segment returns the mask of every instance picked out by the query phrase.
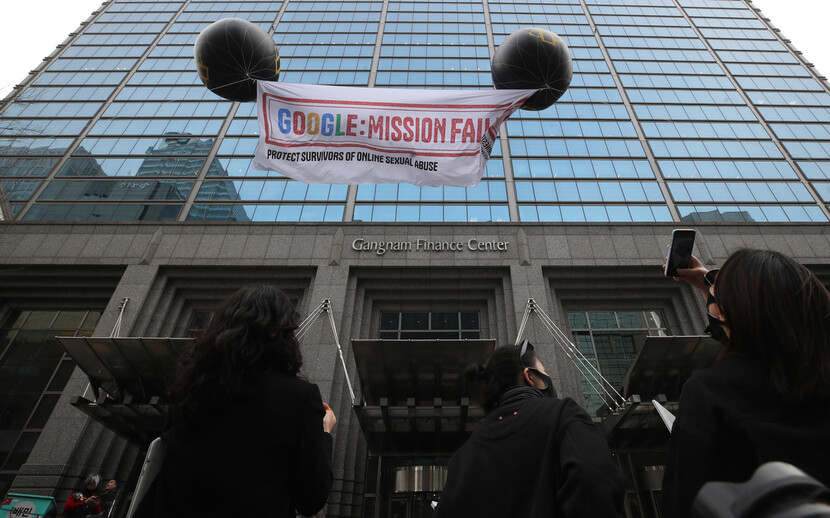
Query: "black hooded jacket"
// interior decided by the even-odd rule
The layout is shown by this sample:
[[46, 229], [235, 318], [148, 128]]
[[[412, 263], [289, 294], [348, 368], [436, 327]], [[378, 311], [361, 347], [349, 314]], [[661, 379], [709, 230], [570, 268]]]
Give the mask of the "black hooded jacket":
[[540, 390], [529, 387], [516, 387], [506, 392], [495, 409], [483, 420], [471, 437], [451, 458], [448, 469], [448, 479], [437, 510], [437, 516], [443, 518], [475, 517], [512, 518], [591, 517], [615, 518], [623, 516], [624, 486], [622, 476], [610, 453], [605, 440], [586, 412], [571, 399], [547, 398]]
[[665, 517], [678, 518], [688, 516], [693, 501], [701, 487], [709, 481], [745, 482], [757, 468], [766, 462], [779, 461], [792, 464], [824, 484], [830, 485], [830, 408], [827, 402], [789, 401], [776, 391], [772, 385], [767, 371], [758, 361], [732, 355], [716, 366], [700, 371], [686, 381], [682, 389], [677, 417], [673, 425], [663, 485], [663, 508]]
[[300, 378], [279, 373], [265, 373], [248, 379], [242, 393], [224, 408], [217, 408], [207, 422], [197, 428], [183, 426], [178, 413], [173, 412], [173, 427], [162, 435], [167, 445], [167, 452], [162, 469], [139, 509], [138, 517], [168, 518], [193, 517], [207, 518], [244, 517], [295, 517], [295, 510], [304, 516], [311, 516], [325, 506], [332, 482], [332, 436], [323, 431], [324, 409], [318, 387]]

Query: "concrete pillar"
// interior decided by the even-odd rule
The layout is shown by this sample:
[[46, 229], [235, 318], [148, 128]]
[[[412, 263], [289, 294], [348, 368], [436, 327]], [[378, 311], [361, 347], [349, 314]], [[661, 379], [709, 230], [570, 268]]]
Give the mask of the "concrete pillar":
[[[26, 462], [21, 468], [9, 491], [53, 496], [61, 506], [71, 492], [77, 490], [85, 477], [91, 473], [101, 473], [104, 477], [117, 479], [122, 483], [128, 480], [134, 464], [140, 455], [139, 449], [70, 405], [71, 398], [84, 394], [88, 384], [88, 378], [80, 369], [76, 368]], [[126, 269], [95, 329], [94, 336], [109, 336], [121, 312], [120, 306], [124, 297], [129, 297], [122, 320], [121, 336], [127, 336], [149, 290], [155, 280], [158, 268], [154, 266], [132, 265]]]
[[[335, 479], [326, 515], [330, 517], [351, 516], [353, 500], [362, 494], [363, 476], [363, 465], [365, 461], [365, 448], [355, 447], [363, 442], [362, 433], [352, 409], [349, 390], [331, 327], [328, 313], [323, 313], [304, 337], [301, 344], [304, 364], [302, 371], [308, 380], [319, 386], [323, 400], [331, 406], [339, 420], [333, 435], [335, 440], [333, 466]], [[344, 334], [343, 315], [351, 312], [346, 309], [349, 266], [326, 265], [318, 267], [305, 309], [310, 313], [325, 299], [330, 300], [332, 313], [351, 382], [357, 393], [357, 374], [350, 346], [350, 337]]]
[[[530, 313], [521, 339], [527, 339], [534, 345], [537, 356], [546, 368], [560, 397], [571, 397], [581, 404], [584, 399], [578, 370], [555, 339], [553, 335], [543, 323], [539, 314]], [[564, 329], [564, 315], [560, 314], [559, 305], [555, 303], [555, 295], [543, 273], [541, 266], [530, 264], [525, 265], [511, 265], [510, 270], [517, 335], [529, 299], [533, 299], [541, 310], [545, 312], [560, 328]], [[511, 339], [511, 344], [515, 339], [515, 334]]]

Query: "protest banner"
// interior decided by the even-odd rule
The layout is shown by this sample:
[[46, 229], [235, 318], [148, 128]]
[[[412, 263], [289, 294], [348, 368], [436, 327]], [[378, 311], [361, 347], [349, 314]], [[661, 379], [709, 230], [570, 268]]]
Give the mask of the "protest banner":
[[474, 186], [481, 179], [497, 136], [498, 128], [536, 90], [423, 90], [343, 87], [258, 81], [257, 107], [260, 136], [253, 165], [253, 169], [273, 171], [306, 183], [358, 184], [407, 182], [419, 186]]

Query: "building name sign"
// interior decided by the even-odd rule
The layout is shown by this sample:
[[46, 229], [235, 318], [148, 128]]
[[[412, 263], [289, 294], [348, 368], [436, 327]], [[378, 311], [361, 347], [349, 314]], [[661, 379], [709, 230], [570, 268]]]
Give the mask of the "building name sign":
[[388, 252], [414, 251], [437, 252], [460, 252], [464, 251], [479, 252], [491, 251], [504, 252], [508, 250], [509, 242], [505, 241], [489, 240], [489, 241], [472, 238], [465, 241], [434, 241], [420, 238], [413, 241], [374, 241], [361, 238], [357, 238], [352, 243], [352, 250], [360, 252], [373, 252], [380, 256]]

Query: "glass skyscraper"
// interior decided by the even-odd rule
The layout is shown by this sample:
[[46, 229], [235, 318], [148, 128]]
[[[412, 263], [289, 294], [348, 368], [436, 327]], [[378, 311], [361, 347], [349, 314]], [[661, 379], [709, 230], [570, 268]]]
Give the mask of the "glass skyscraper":
[[[65, 497], [87, 471], [105, 470], [133, 483], [143, 447], [117, 437], [69, 407], [80, 394], [102, 407], [135, 405], [151, 416], [164, 394], [117, 396], [85, 389], [90, 380], [52, 336], [109, 336], [117, 327], [128, 337], [188, 336], [205, 322], [216, 300], [244, 284], [264, 281], [281, 286], [307, 315], [324, 299], [329, 300], [357, 387], [395, 404], [359, 375], [366, 364], [348, 341], [489, 340], [496, 345], [514, 342], [529, 298], [551, 314], [590, 362], [614, 384], [620, 384], [647, 336], [700, 335], [706, 314], [693, 292], [661, 277], [660, 266], [672, 227], [698, 228], [697, 256], [714, 265], [740, 246], [779, 249], [805, 263], [830, 285], [830, 84], [749, 0], [508, 0], [202, 1], [108, 0], [0, 103], [0, 483], [0, 497], [9, 490]], [[483, 180], [475, 187], [417, 187], [409, 184], [309, 185], [251, 167], [258, 131], [255, 104], [222, 100], [201, 85], [193, 58], [193, 41], [207, 25], [223, 17], [244, 17], [272, 35], [281, 55], [281, 82], [380, 88], [491, 89], [490, 58], [509, 33], [534, 25], [561, 35], [572, 51], [574, 74], [570, 88], [555, 105], [540, 112], [518, 111], [503, 125]], [[385, 388], [395, 385], [404, 409], [359, 423], [344, 392], [331, 334], [321, 331], [305, 353], [307, 373], [338, 412], [335, 461], [336, 481], [328, 516], [416, 516], [432, 496], [396, 490], [396, 476], [413, 467], [444, 466], [453, 446], [471, 430], [461, 382], [444, 372], [390, 375]], [[529, 333], [560, 390], [594, 411], [603, 406], [602, 395], [531, 319]], [[659, 516], [659, 498], [642, 473], [661, 464], [664, 445], [653, 443], [641, 458], [617, 456], [628, 483], [627, 507], [632, 516]], [[461, 242], [458, 252], [419, 244]], [[421, 383], [411, 396], [403, 385], [410, 374]], [[502, 243], [484, 251], [464, 243]]]
[[[0, 127], [0, 170], [7, 221], [89, 221], [536, 222], [827, 222], [830, 197], [830, 100], [827, 83], [750, 3], [742, 0], [571, 0], [552, 2], [473, 1], [435, 2], [363, 1], [343, 3], [292, 0], [285, 2], [107, 2], [4, 102]], [[194, 38], [210, 23], [222, 17], [243, 17], [271, 32], [282, 56], [282, 78], [286, 82], [394, 88], [490, 88], [489, 58], [505, 36], [522, 27], [538, 25], [562, 35], [572, 51], [575, 74], [570, 89], [555, 106], [540, 112], [522, 111], [508, 121], [482, 183], [472, 188], [418, 188], [407, 184], [351, 186], [302, 184], [250, 168], [257, 132], [254, 103], [236, 104], [220, 99], [200, 85], [192, 58]]]

